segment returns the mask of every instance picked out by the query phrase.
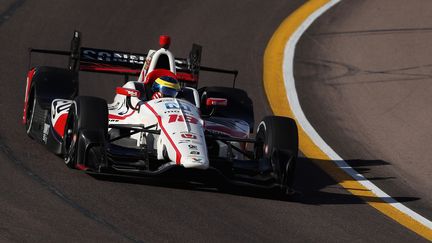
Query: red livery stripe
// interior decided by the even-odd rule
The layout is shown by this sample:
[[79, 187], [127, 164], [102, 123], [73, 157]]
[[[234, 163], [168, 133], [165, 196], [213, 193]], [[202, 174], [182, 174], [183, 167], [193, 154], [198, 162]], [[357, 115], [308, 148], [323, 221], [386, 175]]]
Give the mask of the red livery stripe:
[[68, 115], [68, 113], [64, 113], [66, 114], [63, 114], [59, 117], [54, 125], [54, 129], [62, 138], [64, 135], [64, 131]]
[[75, 168], [79, 170], [86, 171], [89, 169], [89, 168], [84, 165], [77, 163], [79, 164], [76, 164]]
[[80, 68], [81, 71], [91, 71], [102, 72], [121, 73], [126, 73], [135, 75], [139, 75], [141, 71], [141, 70], [131, 68], [127, 68], [119, 66], [104, 64], [98, 64], [90, 63], [92, 64], [85, 63], [81, 63]]
[[23, 114], [23, 118], [22, 123], [25, 124], [26, 122], [27, 117], [28, 101], [30, 93], [31, 83], [32, 85], [32, 80], [36, 70], [33, 67], [28, 73], [27, 78], [27, 82], [25, 98], [24, 105]]
[[162, 123], [161, 117], [157, 114], [155, 110], [147, 103], [145, 103], [146, 107], [153, 113], [158, 120], [159, 126], [160, 124], [161, 129], [165, 135], [168, 139], [170, 143], [176, 152], [176, 164], [179, 165], [181, 160], [181, 156], [182, 156], [180, 152], [172, 139], [169, 135], [165, 128], [164, 127]]

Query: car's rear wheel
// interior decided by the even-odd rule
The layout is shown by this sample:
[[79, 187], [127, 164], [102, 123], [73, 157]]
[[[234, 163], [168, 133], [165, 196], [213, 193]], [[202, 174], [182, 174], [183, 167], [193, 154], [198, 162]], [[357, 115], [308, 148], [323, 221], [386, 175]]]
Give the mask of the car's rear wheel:
[[36, 90], [33, 86], [30, 91], [30, 93], [26, 109], [26, 113], [25, 124], [26, 133], [30, 138], [39, 140], [43, 140], [43, 134], [42, 132], [44, 123], [47, 116], [47, 112], [40, 106], [36, 92]]
[[287, 117], [269, 116], [264, 118], [258, 127], [257, 131], [255, 148], [254, 149], [255, 159], [259, 160], [260, 162], [270, 164], [262, 167], [271, 167], [276, 180], [280, 187], [280, 191], [283, 195], [287, 195], [291, 194], [294, 180], [294, 173], [298, 151], [298, 133], [297, 126], [294, 120]]
[[55, 99], [66, 99], [70, 100], [75, 98], [78, 93], [78, 77], [76, 72], [67, 69], [44, 66], [31, 69], [34, 75], [30, 81], [31, 85], [29, 88], [25, 113], [25, 127], [27, 135], [35, 140], [47, 143], [47, 132], [52, 101]]
[[30, 92], [30, 93], [26, 109], [25, 124], [26, 133], [32, 138], [31, 134], [32, 122], [34, 118], [34, 111], [36, 103], [35, 94], [35, 90], [32, 88]]

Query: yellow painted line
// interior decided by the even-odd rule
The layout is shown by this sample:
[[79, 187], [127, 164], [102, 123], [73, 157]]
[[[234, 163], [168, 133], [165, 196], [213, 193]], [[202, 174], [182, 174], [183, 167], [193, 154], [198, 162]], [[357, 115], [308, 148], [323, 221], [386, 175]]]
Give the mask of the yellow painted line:
[[[284, 20], [275, 32], [267, 46], [264, 56], [264, 66], [263, 70], [264, 86], [269, 102], [274, 114], [280, 116], [287, 116], [296, 119], [289, 103], [284, 83], [283, 68], [285, 47], [288, 41], [303, 22], [316, 11], [331, 1], [329, 0], [309, 0]], [[392, 205], [386, 202], [336, 165], [327, 154], [320, 149], [306, 133], [304, 129], [299, 126], [299, 148], [304, 155], [309, 158], [318, 166], [335, 179], [338, 183], [352, 194], [361, 198], [368, 204], [407, 228], [427, 239], [432, 241], [432, 229], [426, 226]]]

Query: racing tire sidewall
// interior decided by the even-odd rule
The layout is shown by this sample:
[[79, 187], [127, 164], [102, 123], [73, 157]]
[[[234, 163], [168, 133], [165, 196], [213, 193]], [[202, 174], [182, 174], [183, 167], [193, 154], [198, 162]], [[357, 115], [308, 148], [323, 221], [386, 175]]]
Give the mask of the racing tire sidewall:
[[[75, 98], [74, 102], [71, 106], [69, 111], [65, 129], [65, 134], [63, 142], [64, 148], [64, 159], [67, 166], [74, 169], [79, 164], [94, 170], [99, 170], [101, 166], [101, 160], [106, 162], [106, 147], [104, 146], [107, 138], [108, 126], [108, 108], [105, 100], [96, 97], [86, 96], [79, 96]], [[88, 140], [87, 133], [102, 131], [102, 138], [96, 141], [92, 140]], [[99, 144], [103, 146], [94, 147], [94, 144]]]
[[75, 168], [77, 161], [76, 162], [77, 156], [77, 147], [79, 135], [78, 132], [78, 118], [76, 112], [76, 107], [75, 102], [70, 108], [65, 128], [63, 143], [65, 153], [64, 158], [65, 164], [70, 168]]
[[34, 112], [36, 105], [37, 101], [36, 100], [36, 93], [34, 88], [32, 87], [30, 91], [30, 93], [26, 109], [26, 116], [25, 125], [26, 133], [29, 137], [33, 138], [31, 134], [32, 124], [33, 124]]
[[269, 116], [264, 118], [257, 128], [256, 143], [254, 150], [255, 158], [265, 160], [271, 165], [273, 172], [276, 176], [277, 183], [280, 185], [281, 193], [287, 195], [291, 194], [294, 178], [294, 172], [296, 165], [298, 150], [298, 133], [295, 121], [290, 118], [274, 116]]

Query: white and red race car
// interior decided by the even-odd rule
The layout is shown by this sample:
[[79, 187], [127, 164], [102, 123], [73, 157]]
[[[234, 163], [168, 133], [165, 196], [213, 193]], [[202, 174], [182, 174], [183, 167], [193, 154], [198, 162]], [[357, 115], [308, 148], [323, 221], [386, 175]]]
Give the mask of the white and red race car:
[[[63, 157], [69, 167], [87, 171], [109, 173], [129, 173], [150, 176], [162, 175], [168, 171], [181, 173], [187, 171], [217, 175], [223, 180], [237, 184], [250, 185], [268, 188], [280, 188], [284, 194], [289, 192], [293, 182], [294, 171], [298, 150], [298, 135], [295, 121], [286, 117], [267, 116], [259, 123], [255, 138], [249, 137], [254, 125], [252, 102], [245, 91], [234, 87], [237, 71], [200, 66], [201, 47], [194, 44], [188, 58], [175, 58], [169, 49], [170, 41], [169, 36], [160, 36], [160, 50], [151, 50], [146, 54], [140, 54], [81, 47], [81, 34], [75, 31], [70, 51], [30, 49], [30, 53], [34, 52], [69, 56], [69, 68], [62, 68], [45, 66], [32, 68], [28, 73], [24, 106], [23, 121], [27, 134], [47, 147], [51, 151]], [[126, 82], [116, 89], [116, 94], [112, 103], [108, 104], [104, 99], [78, 95], [78, 74], [82, 71], [108, 73], [125, 75]], [[151, 99], [151, 86], [156, 78], [166, 76], [175, 77], [181, 83], [181, 89], [177, 96], [157, 99]], [[233, 87], [198, 87], [199, 70], [226, 73], [234, 75]], [[136, 76], [135, 81], [129, 81], [129, 76]]]

